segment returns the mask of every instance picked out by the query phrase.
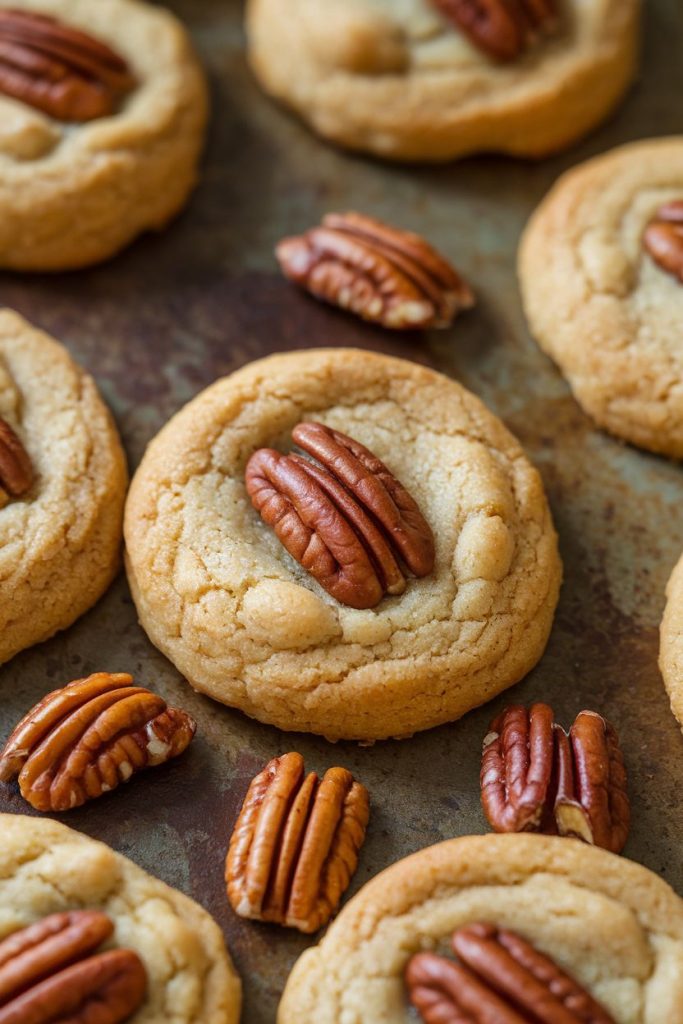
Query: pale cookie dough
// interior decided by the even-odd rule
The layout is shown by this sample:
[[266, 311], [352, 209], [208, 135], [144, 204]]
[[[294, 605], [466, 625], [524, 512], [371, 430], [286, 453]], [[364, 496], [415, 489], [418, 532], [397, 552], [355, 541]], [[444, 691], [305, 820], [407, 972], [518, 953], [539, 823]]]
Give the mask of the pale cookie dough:
[[[410, 734], [457, 718], [522, 678], [540, 658], [550, 630], [561, 574], [556, 538], [539, 475], [512, 436], [481, 402], [454, 381], [409, 362], [347, 348], [281, 354], [249, 365], [207, 389], [171, 420], [149, 447], [132, 485], [125, 518], [128, 574], [141, 623], [153, 641], [198, 690], [279, 728], [365, 741]], [[249, 503], [243, 478], [246, 461], [257, 447], [287, 449], [293, 427], [303, 419], [316, 419], [358, 439], [384, 461], [417, 500], [436, 537], [436, 567], [428, 577], [409, 580], [404, 595], [384, 598], [375, 609], [360, 611], [342, 605], [329, 595], [291, 558]]]
[[364, 1024], [368, 1021], [407, 1024], [417, 1019], [406, 1003], [403, 973], [410, 956], [419, 951], [433, 951], [452, 957], [450, 939], [455, 928], [477, 921], [489, 922], [518, 932], [577, 979], [613, 1016], [617, 1024], [683, 1024], [683, 902], [665, 882], [641, 866], [575, 840], [529, 835], [491, 835], [456, 839], [428, 848], [390, 867], [366, 885], [342, 911], [319, 945], [304, 952], [289, 978], [278, 1012], [277, 1024]]
[[680, 343], [683, 324], [683, 283], [657, 265], [641, 244], [644, 230], [662, 203], [683, 197], [683, 136], [635, 143], [596, 158], [564, 175], [535, 212], [522, 239], [519, 258], [520, 283], [530, 327], [542, 348], [557, 362], [582, 407], [600, 426], [635, 445], [678, 458], [683, 458], [683, 350]]
[[636, 68], [640, 0], [561, 0], [562, 28], [555, 36], [539, 43], [512, 64], [498, 64], [475, 46], [427, 0], [252, 0], [248, 0], [247, 17], [250, 62], [265, 91], [294, 109], [321, 135], [350, 148], [369, 151], [383, 157], [407, 160], [445, 160], [480, 151], [499, 151], [520, 156], [540, 157], [569, 145], [601, 121], [613, 109], [633, 77]]
[[0, 509], [0, 663], [67, 627], [99, 599], [120, 567], [121, 526], [127, 479], [125, 459], [115, 426], [92, 378], [73, 362], [65, 348], [9, 310], [0, 310], [0, 415], [15, 430], [31, 458], [36, 476], [32, 489], [22, 498], [9, 500], [5, 494]]
[[660, 630], [660, 649], [659, 664], [671, 703], [672, 711], [683, 728], [683, 556], [674, 569], [667, 585], [667, 602]]
[[147, 999], [127, 1024], [238, 1024], [242, 989], [217, 923], [197, 903], [161, 882], [109, 847], [52, 820], [0, 814], [0, 939], [53, 913], [83, 909], [102, 910], [115, 924], [114, 936], [106, 945], [134, 950], [141, 958], [148, 973]]
[[0, 94], [0, 266], [18, 270], [55, 270], [81, 267], [109, 258], [145, 230], [162, 228], [183, 206], [195, 181], [207, 114], [207, 93], [204, 78], [183, 26], [165, 9], [131, 0], [12, 0], [11, 8], [50, 15], [105, 42], [127, 61], [139, 83], [114, 115], [82, 124], [63, 124], [30, 107]]

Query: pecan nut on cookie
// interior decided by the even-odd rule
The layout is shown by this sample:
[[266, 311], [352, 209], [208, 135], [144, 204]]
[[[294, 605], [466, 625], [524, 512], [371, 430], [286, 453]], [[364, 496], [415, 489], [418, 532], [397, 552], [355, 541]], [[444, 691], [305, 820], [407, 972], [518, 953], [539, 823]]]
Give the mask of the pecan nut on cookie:
[[683, 900], [661, 879], [640, 865], [575, 840], [529, 834], [465, 837], [444, 842], [399, 861], [368, 882], [343, 908], [318, 945], [303, 952], [290, 975], [278, 1010], [278, 1024], [345, 1024], [349, 1021], [381, 1021], [403, 1024], [416, 1020], [416, 1009], [427, 1024], [635, 1024], [683, 1024]]
[[544, 650], [556, 602], [561, 573], [555, 534], [540, 478], [508, 431], [481, 403], [455, 381], [406, 361], [345, 348], [282, 354], [249, 365], [207, 389], [175, 417], [151, 443], [131, 486], [125, 518], [128, 575], [141, 622], [147, 633], [196, 689], [279, 728], [363, 741], [410, 734], [456, 718], [522, 678]]
[[0, 266], [20, 270], [56, 270], [85, 266], [108, 258], [144, 231], [163, 227], [184, 204], [196, 176], [207, 111], [206, 84], [185, 32], [173, 16], [161, 8], [135, 0], [15, 0], [0, 9]]
[[175, 1024], [239, 1024], [242, 989], [218, 925], [202, 907], [103, 844], [51, 820], [0, 813], [0, 907], [0, 1021], [4, 1024], [82, 1024], [159, 1024], [171, 1020]]
[[92, 378], [74, 363], [64, 347], [9, 310], [0, 310], [0, 542], [4, 567], [0, 593], [0, 662], [64, 629], [94, 604], [108, 587], [120, 565], [122, 517], [127, 481], [125, 460], [116, 428]]
[[400, 160], [446, 160], [483, 150], [538, 157], [568, 146], [600, 122], [615, 107], [635, 74], [641, 0], [604, 0], [590, 4], [569, 0], [371, 0], [249, 0], [246, 8], [250, 65], [265, 91], [294, 110], [322, 136], [350, 148]]

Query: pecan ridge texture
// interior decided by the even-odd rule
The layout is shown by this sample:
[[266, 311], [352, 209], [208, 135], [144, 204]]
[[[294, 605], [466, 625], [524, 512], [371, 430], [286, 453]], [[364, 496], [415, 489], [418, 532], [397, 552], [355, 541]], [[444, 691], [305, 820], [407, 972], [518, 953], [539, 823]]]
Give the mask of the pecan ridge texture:
[[143, 768], [161, 764], [183, 752], [194, 736], [196, 723], [185, 711], [167, 706], [165, 700], [142, 687], [133, 686], [132, 677], [126, 674], [97, 673], [46, 695], [18, 724], [0, 754], [0, 781], [18, 780], [21, 795], [39, 811], [66, 811], [115, 788]]
[[630, 807], [624, 761], [617, 733], [612, 725], [594, 711], [581, 711], [568, 734], [555, 722], [552, 707], [538, 702], [529, 709], [518, 705], [508, 708], [494, 720], [484, 741], [480, 781], [484, 811], [492, 827], [499, 832], [534, 831], [578, 838], [616, 853], [622, 850], [627, 840], [630, 824]]
[[407, 965], [405, 979], [410, 1000], [427, 1024], [566, 1024], [614, 1024], [613, 1018], [572, 978], [559, 968], [557, 964], [516, 933], [490, 924], [477, 922], [458, 929], [452, 939], [453, 949], [459, 959], [459, 963], [433, 953], [420, 953], [413, 956]]
[[22, 442], [9, 424], [0, 417], [0, 486], [11, 496], [15, 498], [21, 497], [29, 491], [33, 483], [34, 477], [32, 462]]
[[309, 422], [295, 426], [291, 438], [310, 458], [294, 454], [285, 455], [273, 449], [259, 449], [250, 457], [245, 470], [246, 488], [253, 505], [290, 554], [339, 602], [358, 609], [375, 607], [385, 594], [398, 595], [406, 588], [404, 569], [420, 578], [433, 570], [435, 554], [433, 533], [413, 497], [380, 460], [359, 442], [322, 424]]
[[225, 876], [229, 900], [236, 913], [243, 917], [276, 923], [311, 934], [323, 926], [335, 912], [356, 868], [369, 817], [368, 791], [345, 768], [328, 769], [321, 782], [315, 772], [305, 775], [303, 757], [294, 751], [271, 760], [251, 783], [231, 837], [226, 863]]
[[0, 1024], [51, 1024], [61, 1022], [72, 1024], [122, 1024], [135, 1012], [144, 1000], [147, 984], [146, 970], [136, 953], [125, 948], [96, 953], [97, 948], [113, 934], [113, 923], [104, 913], [87, 909], [53, 914], [36, 923], [11, 934], [0, 942]]
[[506, 62], [515, 60], [543, 34], [548, 34], [556, 29], [558, 22], [556, 0], [432, 0], [435, 4], [478, 48], [497, 61]]
[[325, 216], [321, 224], [300, 236], [286, 238], [276, 247], [276, 255], [285, 276], [324, 301], [355, 313], [364, 319], [392, 329], [414, 329], [449, 326], [460, 311], [471, 307], [474, 303], [473, 292], [452, 266], [419, 235], [397, 229], [371, 217], [350, 212], [345, 214], [332, 213]]
[[648, 225], [643, 238], [643, 244], [657, 264], [672, 275], [677, 276], [683, 283], [683, 200], [677, 200], [662, 205]]
[[15, 98], [62, 121], [84, 122], [113, 113], [124, 95], [133, 89], [135, 81], [125, 61], [101, 41], [54, 18], [33, 12], [10, 9], [0, 9], [0, 92]]

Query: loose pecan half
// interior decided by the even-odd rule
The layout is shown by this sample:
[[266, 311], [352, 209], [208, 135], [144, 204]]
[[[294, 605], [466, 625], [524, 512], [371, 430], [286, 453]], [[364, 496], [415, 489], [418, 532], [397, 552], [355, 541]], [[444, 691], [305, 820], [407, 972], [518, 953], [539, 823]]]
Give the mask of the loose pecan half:
[[435, 555], [433, 534], [413, 497], [373, 453], [353, 439], [320, 423], [300, 423], [291, 434], [296, 444], [317, 462], [292, 454], [286, 456], [272, 449], [259, 449], [250, 457], [245, 470], [246, 489], [256, 510], [274, 531], [287, 551], [333, 596], [342, 603], [358, 609], [376, 606], [385, 594], [402, 594], [406, 584], [401, 564], [417, 577], [428, 575], [433, 569]]
[[85, 910], [54, 914], [9, 936], [0, 943], [0, 1024], [44, 1024], [67, 1020], [72, 1024], [121, 1024], [136, 1011], [144, 999], [147, 983], [146, 970], [136, 953], [121, 949], [95, 954], [95, 950], [113, 934], [113, 922], [102, 912]]
[[369, 817], [368, 791], [345, 768], [328, 769], [321, 783], [314, 772], [305, 777], [302, 756], [294, 752], [272, 759], [250, 785], [232, 835], [226, 860], [225, 876], [229, 900], [236, 913], [243, 917], [276, 923], [308, 933], [317, 931], [335, 912], [356, 868]]
[[325, 215], [322, 225], [311, 229], [303, 235], [284, 239], [276, 248], [276, 255], [285, 276], [324, 301], [350, 311], [365, 319], [393, 329], [412, 329], [449, 326], [460, 311], [474, 306], [474, 298], [470, 288], [449, 263], [419, 235], [397, 229], [368, 216], [351, 213]]
[[185, 711], [167, 706], [163, 699], [144, 688], [134, 686], [130, 674], [97, 673], [48, 694], [18, 724], [0, 754], [0, 781], [9, 781], [17, 776], [22, 796], [39, 811], [66, 811], [115, 788], [141, 769], [161, 764], [183, 752], [193, 737], [197, 725]]
[[435, 4], [479, 49], [500, 62], [508, 62], [516, 59], [543, 34], [547, 34], [555, 30], [558, 24], [556, 0], [432, 0]]
[[0, 486], [12, 497], [21, 497], [32, 487], [34, 477], [32, 462], [23, 444], [15, 432], [5, 420], [0, 417]]
[[405, 976], [409, 997], [427, 1024], [566, 1024], [614, 1024], [613, 1018], [572, 978], [518, 934], [484, 923], [474, 923], [456, 930], [452, 943], [461, 965], [432, 953], [415, 954], [408, 963]]
[[678, 278], [683, 283], [683, 200], [676, 200], [663, 205], [659, 208], [655, 216], [646, 229], [643, 240], [646, 249], [660, 267]]
[[534, 704], [529, 711], [519, 705], [508, 708], [493, 722], [484, 741], [481, 774], [482, 803], [487, 819], [497, 832], [537, 831], [549, 834], [570, 835], [617, 853], [623, 849], [629, 833], [630, 811], [624, 762], [616, 730], [599, 715], [590, 711], [582, 711], [577, 717], [569, 735], [555, 722], [552, 709], [546, 704]]
[[102, 42], [85, 33], [45, 15], [15, 9], [1, 9], [0, 14], [0, 92], [24, 102], [62, 121], [84, 122], [113, 113], [123, 96], [133, 89], [135, 81], [125, 61]]

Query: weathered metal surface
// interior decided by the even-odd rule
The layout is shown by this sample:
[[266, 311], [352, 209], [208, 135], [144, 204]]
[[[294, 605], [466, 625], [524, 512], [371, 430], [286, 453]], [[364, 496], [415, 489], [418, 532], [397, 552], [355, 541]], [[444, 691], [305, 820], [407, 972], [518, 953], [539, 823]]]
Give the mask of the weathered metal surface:
[[[525, 329], [515, 278], [515, 249], [520, 230], [534, 206], [562, 169], [625, 140], [683, 130], [680, 101], [683, 13], [679, 0], [649, 0], [643, 77], [615, 118], [574, 151], [538, 165], [486, 157], [436, 169], [389, 166], [346, 155], [323, 144], [260, 95], [243, 62], [239, 3], [214, 0], [175, 0], [171, 5], [190, 26], [213, 80], [214, 119], [201, 186], [187, 212], [163, 235], [145, 238], [107, 266], [77, 274], [46, 277], [0, 276], [0, 299], [57, 335], [95, 375], [116, 414], [133, 468], [148, 441], [172, 413], [212, 380], [267, 352], [318, 345], [361, 345], [421, 361], [457, 378], [483, 398], [517, 434], [544, 476], [559, 531], [566, 577], [550, 645], [539, 667], [513, 692], [516, 699], [548, 698], [566, 724], [583, 705], [600, 709], [618, 724], [626, 750], [634, 808], [633, 832], [626, 853], [658, 872], [683, 893], [683, 738], [670, 712], [656, 662], [665, 581], [683, 546], [683, 468], [624, 446], [593, 429], [552, 364], [538, 350]], [[45, 690], [96, 669], [127, 671], [197, 715], [200, 735], [186, 756], [63, 818], [75, 828], [106, 841], [207, 907], [221, 923], [245, 984], [245, 1023], [272, 1024], [287, 971], [310, 940], [277, 929], [239, 921], [227, 906], [221, 878], [230, 826], [251, 774], [273, 755], [297, 747], [311, 769], [346, 764], [369, 786], [373, 800], [371, 825], [354, 888], [401, 856], [446, 837], [486, 830], [478, 801], [479, 746], [490, 717], [506, 697], [456, 723], [403, 742], [364, 748], [279, 733], [194, 694], [140, 630], [122, 577], [98, 606], [67, 632], [1, 668], [0, 737]], [[271, 251], [278, 238], [311, 225], [328, 209], [357, 208], [421, 231], [454, 260], [476, 287], [481, 305], [444, 333], [398, 337], [365, 326], [305, 298], [279, 277]], [[30, 810], [9, 788], [0, 787], [0, 809], [23, 813]]]

